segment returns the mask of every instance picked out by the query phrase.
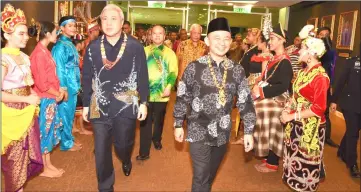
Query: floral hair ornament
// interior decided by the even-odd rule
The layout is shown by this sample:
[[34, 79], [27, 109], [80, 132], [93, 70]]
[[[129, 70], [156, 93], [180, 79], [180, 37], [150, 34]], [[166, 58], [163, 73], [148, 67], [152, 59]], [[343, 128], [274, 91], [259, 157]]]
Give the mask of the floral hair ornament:
[[13, 33], [16, 27], [17, 26], [21, 24], [26, 25], [26, 18], [23, 11], [20, 9], [16, 9], [10, 4], [6, 4], [1, 14], [1, 19], [2, 23], [1, 24], [2, 30], [6, 33]]
[[314, 27], [313, 25], [305, 25], [299, 33], [300, 38], [305, 40], [301, 41], [303, 42], [301, 43], [307, 46], [308, 50], [312, 55], [316, 55], [319, 58], [321, 58], [326, 51], [326, 49], [323, 41], [320, 39], [314, 37], [315, 34]]

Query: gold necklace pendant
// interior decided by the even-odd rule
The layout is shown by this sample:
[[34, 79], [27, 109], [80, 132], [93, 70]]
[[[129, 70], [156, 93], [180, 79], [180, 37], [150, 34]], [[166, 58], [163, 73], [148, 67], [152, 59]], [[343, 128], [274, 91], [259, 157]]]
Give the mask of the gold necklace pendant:
[[224, 89], [220, 89], [219, 92], [219, 96], [218, 100], [220, 101], [218, 101], [220, 105], [225, 106], [226, 102], [226, 98], [225, 94]]

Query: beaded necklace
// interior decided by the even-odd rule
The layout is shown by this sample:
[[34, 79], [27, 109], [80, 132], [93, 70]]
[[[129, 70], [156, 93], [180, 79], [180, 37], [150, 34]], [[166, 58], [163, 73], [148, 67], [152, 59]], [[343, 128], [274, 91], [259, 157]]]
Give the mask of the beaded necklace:
[[107, 70], [109, 70], [122, 58], [124, 51], [125, 50], [128, 37], [127, 37], [126, 33], [122, 33], [124, 34], [124, 39], [118, 54], [116, 60], [112, 62], [107, 59], [106, 56], [104, 44], [104, 34], [101, 39], [101, 45], [100, 43], [101, 49], [100, 47], [101, 53], [103, 64]]
[[[214, 69], [211, 62], [211, 58], [212, 57], [208, 56], [208, 65], [210, 69], [210, 72], [212, 76], [214, 83], [218, 90], [219, 98], [218, 96], [218, 101], [220, 105], [225, 106], [226, 102], [226, 97], [224, 88], [225, 88], [226, 81], [227, 75], [227, 68], [225, 67], [224, 73], [222, 79], [222, 85], [219, 85], [218, 81], [215, 74]], [[224, 66], [228, 66], [228, 59], [225, 59], [227, 63], [226, 62]]]

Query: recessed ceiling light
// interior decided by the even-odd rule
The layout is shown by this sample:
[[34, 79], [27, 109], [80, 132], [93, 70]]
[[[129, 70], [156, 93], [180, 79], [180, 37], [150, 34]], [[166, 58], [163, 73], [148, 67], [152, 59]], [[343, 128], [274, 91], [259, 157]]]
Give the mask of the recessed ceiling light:
[[234, 3], [229, 3], [226, 5], [232, 6], [233, 4]]
[[187, 3], [193, 3], [193, 1], [187, 1]]
[[208, 1], [208, 4], [213, 4], [213, 2], [212, 1]]
[[254, 4], [258, 2], [259, 1], [224, 1], [222, 2], [229, 3], [237, 3], [250, 4]]

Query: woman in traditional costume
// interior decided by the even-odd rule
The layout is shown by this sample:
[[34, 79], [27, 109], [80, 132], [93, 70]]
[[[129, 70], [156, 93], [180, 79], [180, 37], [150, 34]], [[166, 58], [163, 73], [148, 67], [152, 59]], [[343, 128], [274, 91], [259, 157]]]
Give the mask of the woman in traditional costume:
[[[266, 37], [262, 34], [260, 34], [257, 41], [257, 47], [259, 51], [262, 51], [260, 53], [251, 57], [250, 66], [250, 75], [248, 78], [248, 83], [251, 90], [260, 77], [261, 73], [264, 69], [268, 62], [273, 56], [270, 51], [268, 47]], [[238, 122], [240, 119], [239, 114], [237, 114], [236, 125], [237, 128], [236, 133], [236, 138], [239, 138], [234, 142], [231, 143], [234, 144], [242, 144], [243, 146], [243, 135], [240, 134], [239, 131], [242, 130], [241, 127]]]
[[284, 139], [285, 143], [283, 165], [284, 169], [283, 176], [283, 181], [291, 188], [296, 191], [316, 191], [320, 181], [320, 172], [322, 164], [325, 138], [325, 117], [324, 113], [327, 107], [327, 93], [330, 81], [328, 76], [319, 60], [325, 52], [325, 46], [322, 40], [308, 36], [308, 32], [314, 28], [306, 25], [300, 33], [300, 37], [306, 39], [302, 42], [299, 61], [307, 63], [307, 67], [299, 72], [297, 77], [293, 85], [293, 95], [283, 111], [280, 118], [283, 123], [287, 123], [285, 130], [285, 134]]
[[74, 16], [65, 16], [60, 19], [59, 24], [61, 30], [61, 34], [58, 40], [52, 49], [52, 54], [54, 59], [56, 63], [56, 68], [57, 76], [59, 80], [61, 88], [66, 90], [65, 96], [63, 101], [59, 105], [59, 113], [62, 118], [63, 128], [61, 134], [60, 150], [65, 151], [77, 151], [81, 149], [81, 144], [77, 144], [72, 133], [73, 124], [75, 115], [77, 100], [77, 96], [80, 89], [80, 79], [79, 60], [79, 56], [78, 52], [72, 42], [71, 37], [76, 34], [76, 28], [75, 26], [76, 22]]
[[263, 161], [255, 166], [259, 172], [273, 172], [277, 171], [279, 163], [279, 159], [283, 154], [283, 127], [279, 119], [280, 116], [285, 103], [288, 97], [288, 89], [293, 76], [292, 66], [290, 60], [285, 51], [284, 45], [286, 42], [286, 34], [279, 23], [279, 25], [275, 27], [269, 35], [269, 42], [270, 50], [275, 52], [275, 54], [265, 67], [264, 71], [262, 73], [260, 81], [254, 86], [252, 90], [255, 100], [255, 104], [257, 116], [257, 121], [254, 132], [255, 144], [255, 155], [259, 157], [265, 157]]
[[28, 33], [28, 29], [26, 25], [26, 19], [23, 11], [19, 9], [15, 10], [12, 5], [6, 4], [2, 13], [2, 36], [6, 43], [5, 47], [1, 50], [2, 76], [2, 99], [2, 126], [1, 167], [5, 182], [5, 191], [22, 191], [27, 180], [41, 171], [43, 167], [43, 163], [41, 155], [40, 144], [40, 137], [38, 121], [36, 112], [37, 106], [40, 102], [40, 99], [31, 87], [34, 84], [30, 68], [30, 61], [28, 56], [19, 50], [25, 48], [29, 38]]
[[56, 75], [56, 68], [55, 63], [50, 52], [47, 48], [50, 43], [55, 43], [57, 39], [56, 29], [54, 24], [50, 22], [41, 22], [35, 24], [29, 28], [29, 35], [36, 37], [38, 43], [30, 57], [31, 65], [31, 69], [34, 79], [34, 90], [41, 98], [40, 107], [39, 122], [41, 145], [41, 151], [43, 155], [44, 168], [43, 172], [40, 176], [53, 178], [62, 176], [64, 170], [56, 168], [51, 162], [50, 154], [59, 143], [61, 138], [60, 131], [62, 127], [62, 122], [58, 112], [58, 103], [63, 100], [65, 93], [60, 87], [59, 81]]

